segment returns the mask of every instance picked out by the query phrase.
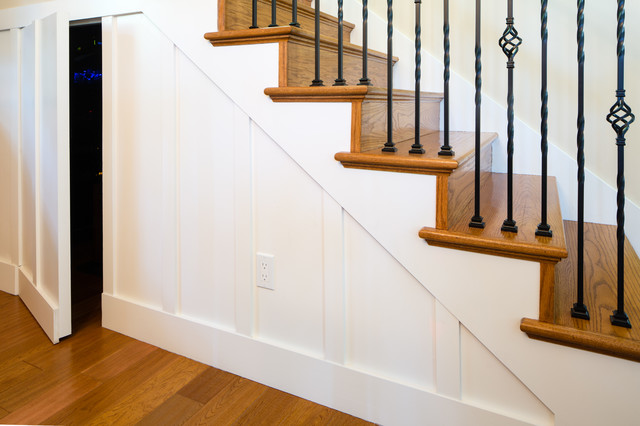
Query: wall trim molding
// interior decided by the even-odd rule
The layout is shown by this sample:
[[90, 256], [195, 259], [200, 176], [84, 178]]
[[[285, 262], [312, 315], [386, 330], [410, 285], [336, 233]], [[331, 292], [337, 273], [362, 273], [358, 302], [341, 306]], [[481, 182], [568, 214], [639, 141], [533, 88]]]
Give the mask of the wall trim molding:
[[58, 328], [59, 320], [59, 309], [42, 294], [23, 272], [20, 268], [18, 273], [19, 289], [19, 296], [52, 342], [55, 344], [59, 342], [59, 332]]
[[[196, 360], [335, 409], [382, 424], [402, 423], [452, 425], [481, 424], [504, 425], [528, 424], [518, 420], [444, 396], [421, 389], [397, 383], [357, 370], [325, 360], [308, 356], [230, 331], [221, 329], [212, 324], [207, 324], [164, 312], [110, 295], [102, 294], [103, 326], [170, 351], [183, 354]], [[147, 324], [156, 324], [151, 330]]]

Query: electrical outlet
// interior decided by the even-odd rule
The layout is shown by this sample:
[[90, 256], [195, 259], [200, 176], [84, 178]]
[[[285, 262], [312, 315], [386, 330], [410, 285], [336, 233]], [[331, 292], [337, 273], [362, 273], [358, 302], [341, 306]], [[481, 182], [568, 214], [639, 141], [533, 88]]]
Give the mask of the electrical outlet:
[[257, 253], [256, 256], [257, 261], [256, 280], [256, 285], [259, 287], [268, 289], [275, 290], [274, 285], [274, 256], [269, 254]]

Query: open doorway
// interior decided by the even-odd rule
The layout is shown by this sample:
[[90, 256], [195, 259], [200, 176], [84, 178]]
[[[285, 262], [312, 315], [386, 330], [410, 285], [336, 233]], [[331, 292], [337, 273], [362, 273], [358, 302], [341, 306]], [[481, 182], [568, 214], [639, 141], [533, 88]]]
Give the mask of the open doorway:
[[71, 24], [69, 33], [70, 49], [70, 151], [71, 283], [72, 319], [73, 332], [77, 331], [85, 322], [100, 316], [100, 297], [103, 287], [103, 265], [102, 200], [102, 43], [100, 22], [80, 22]]

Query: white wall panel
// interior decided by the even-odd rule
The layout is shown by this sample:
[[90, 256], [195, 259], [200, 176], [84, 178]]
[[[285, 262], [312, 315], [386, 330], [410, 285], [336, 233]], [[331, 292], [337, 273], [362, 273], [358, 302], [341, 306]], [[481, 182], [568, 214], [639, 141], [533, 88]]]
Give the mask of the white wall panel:
[[268, 137], [257, 126], [254, 130], [254, 167], [256, 251], [275, 255], [274, 277], [275, 291], [257, 288], [257, 315], [258, 333], [260, 337], [304, 352], [323, 356], [323, 297], [322, 276], [323, 272], [322, 227], [322, 189]]
[[14, 265], [18, 264], [17, 241], [18, 219], [18, 188], [19, 112], [19, 75], [20, 69], [19, 50], [19, 30], [0, 31], [0, 261]]
[[412, 276], [349, 215], [345, 215], [345, 239], [347, 330], [347, 364], [361, 370], [367, 371], [403, 383], [435, 390], [434, 366], [435, 360], [433, 337], [435, 332], [433, 298], [416, 279]]
[[117, 226], [114, 244], [117, 268], [114, 279], [117, 291], [121, 296], [153, 306], [161, 306], [163, 293], [162, 260], [163, 241], [162, 226], [163, 175], [162, 142], [165, 132], [170, 132], [176, 124], [163, 122], [164, 102], [173, 95], [172, 88], [162, 84], [173, 79], [163, 73], [174, 73], [173, 67], [167, 68], [164, 64], [171, 63], [173, 56], [173, 45], [141, 14], [117, 17], [116, 49], [113, 54], [117, 55], [114, 80], [117, 86], [116, 111], [118, 125], [114, 137], [117, 144], [116, 173], [115, 201]]
[[[58, 41], [57, 20], [57, 15], [51, 15], [41, 21], [39, 34], [40, 56], [39, 60], [40, 90], [39, 97], [40, 111], [39, 118], [40, 122], [39, 161], [40, 167], [38, 179], [39, 195], [40, 193], [37, 229], [39, 229], [37, 256], [39, 260], [39, 274], [37, 284], [55, 303], [59, 302], [58, 258], [59, 254], [58, 240], [59, 236], [58, 221], [58, 209], [59, 203], [69, 202], [69, 198], [62, 196], [64, 191], [58, 191], [58, 156], [68, 156], [68, 139], [64, 140], [64, 147], [58, 145], [58, 115], [66, 112], [58, 107], [58, 96], [69, 96], [65, 93], [58, 93], [58, 54], [60, 54], [60, 60], [68, 62], [68, 48], [63, 52], [58, 52], [57, 45]], [[68, 282], [63, 284], [70, 287]]]
[[554, 417], [551, 411], [480, 342], [464, 327], [461, 327], [461, 380], [462, 400], [473, 405], [485, 408], [498, 413], [537, 425], [554, 425]]
[[[215, 323], [228, 328], [235, 327], [235, 275], [234, 156], [234, 105], [182, 52], [178, 56], [179, 84], [179, 149], [180, 165], [179, 186], [181, 311], [183, 315]], [[247, 120], [243, 125], [250, 125]]]
[[29, 25], [22, 30], [21, 61], [21, 124], [20, 181], [21, 213], [20, 264], [25, 275], [32, 281], [36, 281], [36, 146], [38, 130], [36, 118], [36, 32], [35, 25]]

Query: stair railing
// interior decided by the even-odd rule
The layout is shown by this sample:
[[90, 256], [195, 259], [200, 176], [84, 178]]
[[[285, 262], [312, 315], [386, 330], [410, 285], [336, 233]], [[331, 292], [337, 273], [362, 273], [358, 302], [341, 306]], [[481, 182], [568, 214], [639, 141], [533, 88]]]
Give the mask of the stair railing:
[[[631, 323], [624, 309], [625, 180], [624, 175], [624, 148], [626, 144], [626, 134], [636, 118], [625, 101], [624, 75], [625, 63], [625, 0], [617, 0], [617, 80], [616, 101], [606, 118], [616, 133], [616, 142], [618, 157], [617, 196], [617, 306], [610, 318], [612, 325], [630, 328]], [[588, 320], [589, 313], [584, 301], [584, 218], [585, 162], [584, 141], [585, 137], [584, 92], [585, 53], [584, 44], [584, 22], [585, 0], [577, 0], [577, 53], [578, 75], [577, 163], [578, 195], [577, 206], [578, 218], [577, 247], [577, 299], [570, 311], [573, 317]], [[507, 214], [500, 230], [507, 233], [518, 233], [518, 228], [513, 214], [514, 115], [514, 80], [515, 58], [523, 41], [515, 27], [513, 0], [507, 0], [506, 28], [498, 42], [507, 59]], [[548, 196], [548, 0], [540, 0], [541, 74], [540, 143], [541, 155], [541, 204], [540, 221], [534, 234], [541, 238], [554, 238], [547, 214]], [[480, 213], [481, 170], [481, 119], [482, 85], [481, 40], [482, 13], [481, 0], [476, 0], [475, 9], [475, 162], [474, 213], [468, 226], [481, 229], [486, 226]], [[449, 0], [443, 0], [443, 43], [444, 51], [443, 92], [443, 143], [437, 155], [446, 156], [455, 155], [450, 143], [450, 117], [449, 113], [450, 87], [450, 35]], [[387, 139], [382, 152], [397, 152], [397, 147], [393, 140], [393, 0], [387, 0]], [[414, 0], [415, 6], [415, 137], [409, 153], [420, 155], [426, 153], [420, 141], [421, 29], [421, 0]], [[363, 48], [362, 76], [358, 85], [372, 85], [367, 73], [368, 51], [368, 0], [362, 0]], [[320, 75], [320, 0], [315, 0], [315, 77], [310, 86], [324, 86]], [[343, 75], [343, 0], [338, 0], [338, 77], [333, 86], [347, 85]], [[257, 0], [252, 0], [253, 7], [251, 28], [257, 28]], [[297, 20], [297, 1], [293, 0], [293, 6], [291, 26], [299, 27]], [[272, 27], [276, 18], [275, 0], [272, 0]]]
[[618, 189], [617, 198], [617, 242], [618, 246], [617, 261], [617, 293], [617, 306], [610, 318], [612, 324], [631, 329], [631, 324], [627, 315], [624, 310], [624, 272], [625, 214], [624, 210], [625, 204], [624, 150], [626, 143], [626, 134], [635, 117], [630, 108], [625, 101], [624, 73], [625, 53], [625, 0], [618, 0], [617, 19], [617, 88], [616, 93], [617, 101], [611, 108], [607, 119], [612, 126], [617, 135], [616, 140], [618, 161], [617, 185]]

